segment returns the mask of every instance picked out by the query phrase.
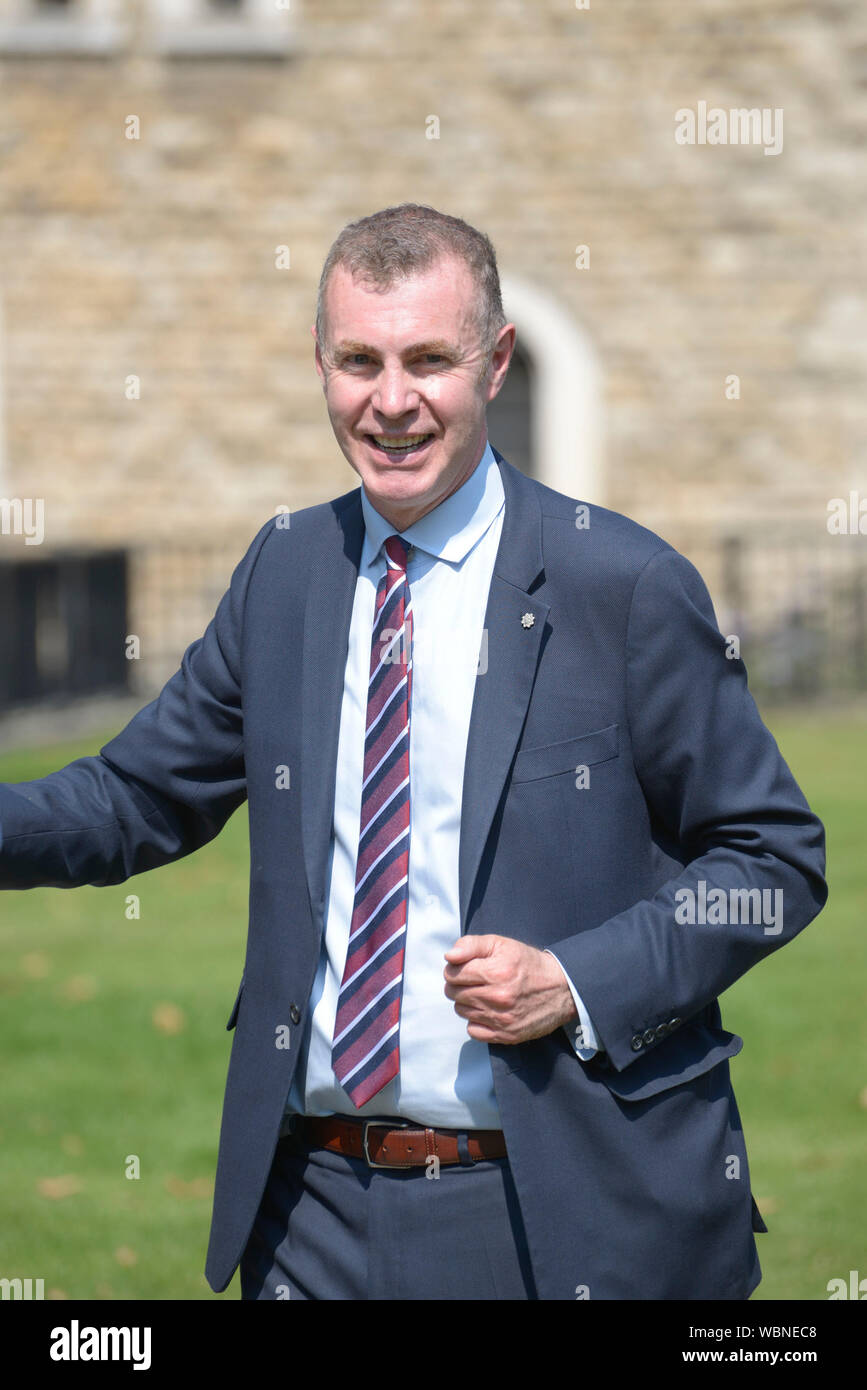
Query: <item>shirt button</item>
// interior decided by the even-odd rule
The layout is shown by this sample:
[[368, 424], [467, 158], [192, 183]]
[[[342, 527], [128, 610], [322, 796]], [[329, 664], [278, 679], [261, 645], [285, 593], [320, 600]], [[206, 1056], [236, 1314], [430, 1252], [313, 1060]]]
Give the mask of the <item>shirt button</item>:
[[300, 1010], [294, 1002], [290, 1006], [289, 1014], [292, 1025], [296, 1025], [300, 1022], [301, 1016]]

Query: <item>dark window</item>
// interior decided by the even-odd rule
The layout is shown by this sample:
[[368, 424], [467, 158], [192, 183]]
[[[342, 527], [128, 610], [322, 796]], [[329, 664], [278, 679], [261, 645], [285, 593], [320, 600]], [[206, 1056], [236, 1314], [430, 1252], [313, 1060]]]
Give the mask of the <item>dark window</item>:
[[532, 445], [533, 397], [533, 371], [530, 359], [520, 347], [516, 346], [503, 387], [497, 397], [488, 405], [487, 414], [489, 440], [509, 462], [531, 476], [536, 476]]
[[0, 564], [0, 708], [49, 696], [75, 696], [114, 691], [121, 692], [127, 688], [128, 664], [125, 653], [127, 629], [127, 561], [123, 553], [101, 553], [97, 555], [59, 557], [55, 560]]

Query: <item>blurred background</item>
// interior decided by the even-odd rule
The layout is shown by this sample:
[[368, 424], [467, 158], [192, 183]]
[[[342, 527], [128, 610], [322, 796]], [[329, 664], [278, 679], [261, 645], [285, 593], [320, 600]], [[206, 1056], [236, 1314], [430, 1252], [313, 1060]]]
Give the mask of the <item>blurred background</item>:
[[[519, 348], [489, 419], [490, 439], [509, 461], [562, 492], [619, 510], [661, 534], [696, 563], [709, 585], [723, 632], [737, 637], [762, 712], [829, 835], [831, 901], [816, 926], [729, 991], [723, 1019], [747, 1044], [732, 1068], [767, 1235], [759, 1239], [766, 1279], [754, 1297], [825, 1299], [827, 1280], [867, 1268], [863, 1175], [867, 1098], [864, 947], [867, 714], [867, 291], [864, 278], [867, 13], [859, 3], [732, 0], [473, 0], [285, 0], [0, 0], [0, 779], [29, 780], [97, 749], [163, 685], [210, 619], [235, 565], [267, 517], [335, 497], [358, 484], [333, 439], [313, 361], [312, 324], [320, 266], [345, 223], [403, 200], [427, 203], [476, 224], [493, 239]], [[115, 889], [5, 894], [0, 915], [0, 1042], [10, 1067], [0, 1128], [0, 1277], [44, 1277], [49, 1297], [212, 1298], [201, 1274], [229, 1037], [220, 1031], [240, 978], [246, 927], [246, 814], [197, 856]]]

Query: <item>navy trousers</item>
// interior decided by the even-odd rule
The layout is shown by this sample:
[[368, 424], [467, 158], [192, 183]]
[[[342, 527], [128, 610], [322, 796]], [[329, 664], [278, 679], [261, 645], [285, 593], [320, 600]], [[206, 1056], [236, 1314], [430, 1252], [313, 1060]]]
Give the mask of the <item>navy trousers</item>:
[[240, 1267], [242, 1300], [527, 1300], [536, 1298], [525, 1235], [507, 1158], [468, 1165], [441, 1166], [438, 1176], [427, 1176], [427, 1169], [370, 1169], [365, 1161], [307, 1146], [291, 1134], [279, 1140], [266, 1188]]

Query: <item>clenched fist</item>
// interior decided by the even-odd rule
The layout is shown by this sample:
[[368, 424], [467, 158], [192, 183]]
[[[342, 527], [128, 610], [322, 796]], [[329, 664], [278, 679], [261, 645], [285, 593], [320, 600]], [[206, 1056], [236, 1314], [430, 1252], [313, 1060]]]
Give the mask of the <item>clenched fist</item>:
[[464, 935], [444, 955], [448, 963], [444, 972], [446, 996], [453, 1001], [456, 1012], [467, 1020], [469, 1037], [486, 1043], [515, 1044], [546, 1035], [576, 1016], [577, 1011], [563, 970], [553, 955], [516, 940], [496, 935]]

